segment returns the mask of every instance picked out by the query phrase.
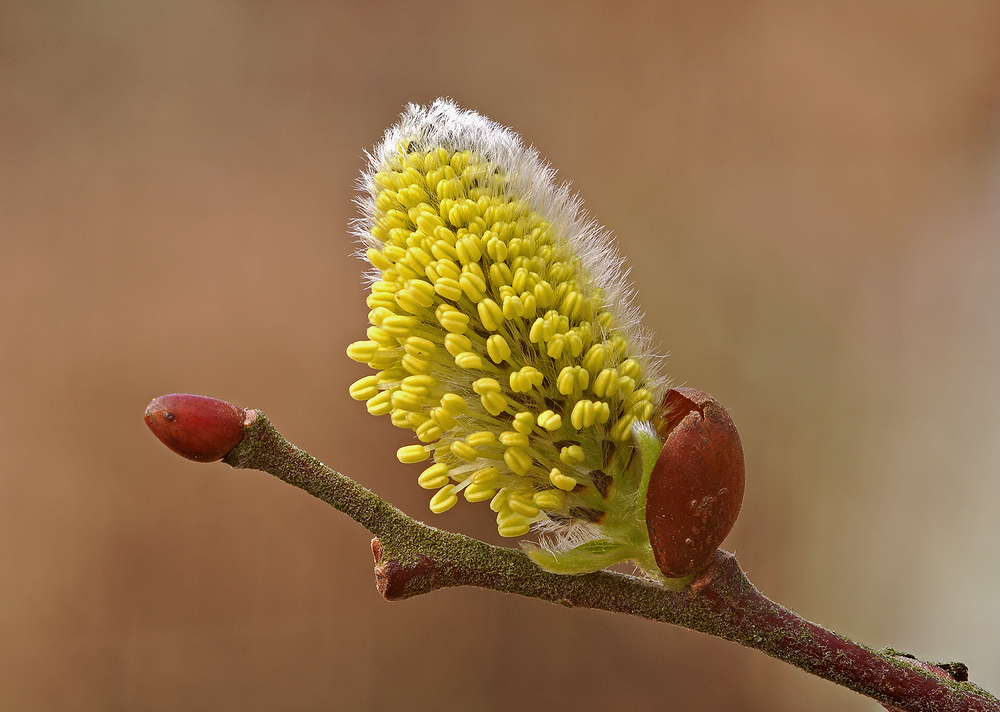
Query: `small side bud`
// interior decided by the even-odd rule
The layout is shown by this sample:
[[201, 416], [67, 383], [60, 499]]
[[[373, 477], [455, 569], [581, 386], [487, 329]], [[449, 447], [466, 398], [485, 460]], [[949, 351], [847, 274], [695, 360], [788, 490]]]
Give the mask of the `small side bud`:
[[669, 578], [682, 578], [698, 572], [711, 561], [715, 551], [731, 530], [739, 514], [744, 493], [745, 473], [743, 450], [736, 427], [723, 406], [709, 395], [692, 388], [675, 388], [668, 391], [661, 407], [662, 417], [657, 427], [665, 443], [650, 476], [646, 502], [646, 522], [655, 560], [662, 573]]
[[[925, 672], [950, 682], [968, 682], [968, 668], [964, 663], [958, 662], [936, 664], [918, 660], [907, 654], [899, 654], [894, 656], [895, 660], [912, 666]], [[905, 712], [900, 708], [882, 702], [882, 707], [890, 712]]]
[[183, 394], [171, 394], [158, 397], [151, 402], [145, 412], [145, 422], [156, 437], [171, 450], [182, 457], [199, 462], [211, 462], [220, 460], [242, 441], [246, 411], [226, 401], [199, 395]]

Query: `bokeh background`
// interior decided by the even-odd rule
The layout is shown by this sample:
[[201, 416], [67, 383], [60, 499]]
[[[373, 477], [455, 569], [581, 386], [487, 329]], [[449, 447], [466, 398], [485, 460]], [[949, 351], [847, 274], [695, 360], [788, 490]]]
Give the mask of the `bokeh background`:
[[[183, 462], [154, 441], [140, 417], [150, 398], [175, 391], [205, 393], [264, 410], [290, 439], [420, 518], [432, 518], [414, 471], [393, 457], [408, 437], [348, 398], [347, 386], [367, 371], [343, 353], [364, 331], [367, 310], [347, 229], [362, 156], [407, 104], [446, 95], [519, 131], [580, 191], [590, 212], [615, 232], [674, 379], [710, 392], [730, 407], [747, 451], [748, 487], [742, 518], [727, 543], [761, 590], [809, 618], [867, 643], [970, 664], [972, 680], [1000, 692], [1000, 546], [1000, 6], [990, 0], [962, 2], [444, 2], [0, 1], [0, 710], [498, 710], [507, 709], [876, 710], [875, 703], [751, 651], [682, 629], [474, 590], [451, 590], [391, 605], [375, 592], [368, 534], [340, 513], [265, 474]], [[433, 523], [496, 541], [491, 512], [464, 503]]]

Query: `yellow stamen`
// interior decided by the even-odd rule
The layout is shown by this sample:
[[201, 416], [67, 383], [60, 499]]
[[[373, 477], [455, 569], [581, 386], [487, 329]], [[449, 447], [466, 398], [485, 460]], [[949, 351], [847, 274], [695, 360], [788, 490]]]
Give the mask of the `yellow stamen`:
[[539, 414], [537, 421], [539, 426], [551, 432], [559, 430], [562, 425], [562, 417], [550, 410], [547, 410]]
[[406, 464], [412, 464], [424, 461], [430, 457], [430, 451], [425, 445], [410, 445], [399, 448], [397, 452], [397, 456], [400, 462]]
[[438, 489], [449, 483], [448, 468], [444, 463], [437, 463], [424, 470], [418, 478], [418, 483], [422, 488], [429, 489]]
[[457, 357], [462, 353], [472, 350], [472, 341], [466, 336], [454, 333], [449, 333], [444, 337], [445, 348], [453, 357]]
[[532, 500], [534, 506], [542, 510], [551, 511], [558, 510], [564, 506], [565, 496], [561, 490], [545, 490], [534, 494]]
[[461, 353], [455, 357], [455, 361], [456, 365], [463, 369], [483, 369], [483, 362], [481, 357], [477, 354], [470, 351]]
[[347, 355], [353, 360], [359, 362], [366, 363], [370, 363], [379, 349], [379, 344], [373, 341], [357, 341], [348, 346]]
[[504, 453], [504, 460], [508, 467], [515, 473], [519, 475], [526, 475], [532, 463], [532, 459], [525, 450], [518, 447], [508, 447]]
[[383, 415], [387, 414], [392, 410], [391, 395], [391, 391], [382, 391], [377, 395], [369, 399], [366, 404], [368, 412], [373, 415]]
[[507, 502], [511, 510], [527, 518], [536, 517], [539, 513], [539, 508], [533, 504], [532, 496], [529, 494], [514, 493], [509, 496]]
[[401, 339], [407, 338], [410, 334], [412, 329], [416, 327], [419, 323], [416, 317], [412, 316], [393, 315], [385, 317], [380, 325], [382, 329], [392, 336]]
[[582, 448], [577, 445], [573, 445], [569, 446], [561, 447], [560, 460], [564, 463], [570, 465], [576, 464], [584, 461], [586, 456]]
[[410, 393], [418, 397], [423, 397], [428, 395], [430, 391], [437, 385], [436, 379], [428, 375], [411, 375], [403, 378], [401, 382], [401, 387], [403, 391]]
[[511, 538], [526, 535], [530, 529], [530, 523], [521, 515], [515, 513], [510, 516], [498, 524], [498, 532], [501, 536]]
[[511, 349], [506, 340], [502, 335], [494, 334], [487, 339], [487, 351], [490, 358], [494, 363], [498, 364], [505, 360], [511, 359]]
[[517, 393], [527, 393], [533, 387], [540, 388], [544, 381], [544, 377], [542, 373], [532, 366], [525, 366], [517, 371], [511, 373], [509, 377], [509, 382], [512, 390]]
[[467, 330], [469, 322], [469, 316], [453, 308], [447, 309], [439, 308], [436, 315], [439, 322], [444, 329], [451, 333], [462, 334]]
[[461, 285], [457, 280], [445, 277], [441, 277], [435, 282], [434, 287], [435, 292], [444, 298], [453, 301], [457, 301], [462, 297], [463, 291]]
[[431, 499], [429, 507], [433, 513], [440, 514], [452, 508], [458, 502], [458, 498], [455, 492], [455, 487], [452, 485], [446, 485], [439, 490]]
[[518, 432], [527, 435], [531, 433], [535, 421], [535, 417], [533, 413], [527, 411], [523, 411], [516, 414], [513, 419], [513, 428]]
[[480, 320], [486, 330], [491, 331], [497, 331], [504, 318], [503, 312], [496, 302], [489, 298], [485, 298], [477, 304], [477, 308]]
[[436, 423], [429, 419], [422, 422], [415, 428], [415, 432], [420, 442], [429, 443], [436, 441], [444, 434], [444, 430]]
[[507, 488], [501, 488], [492, 499], [489, 506], [491, 510], [498, 513], [503, 509], [509, 509], [506, 504], [507, 498], [510, 493]]
[[479, 502], [489, 500], [495, 496], [496, 490], [487, 484], [481, 484], [471, 483], [463, 492], [465, 499], [470, 502]]
[[372, 326], [367, 329], [367, 335], [369, 339], [375, 342], [383, 349], [390, 349], [395, 348], [398, 344], [397, 340], [379, 327], [375, 326]]
[[467, 408], [467, 404], [461, 396], [453, 393], [447, 393], [440, 398], [441, 407], [450, 415], [455, 416], [462, 414]]
[[575, 479], [562, 473], [558, 468], [553, 468], [549, 475], [549, 479], [552, 484], [559, 489], [567, 492], [571, 491], [576, 487], [577, 483]]
[[378, 395], [378, 376], [367, 376], [360, 379], [351, 385], [349, 390], [350, 396], [356, 400], [368, 400]]
[[490, 485], [496, 482], [499, 477], [499, 470], [495, 467], [490, 466], [477, 471], [472, 476], [472, 483], [476, 485]]
[[422, 410], [422, 404], [420, 398], [412, 393], [409, 393], [402, 390], [396, 390], [391, 393], [391, 401], [393, 409], [416, 412]]
[[465, 442], [471, 446], [476, 448], [481, 447], [496, 445], [496, 438], [493, 432], [487, 431], [477, 431], [465, 437]]
[[516, 431], [505, 431], [500, 434], [499, 439], [503, 445], [524, 448], [529, 448], [529, 439], [527, 435]]

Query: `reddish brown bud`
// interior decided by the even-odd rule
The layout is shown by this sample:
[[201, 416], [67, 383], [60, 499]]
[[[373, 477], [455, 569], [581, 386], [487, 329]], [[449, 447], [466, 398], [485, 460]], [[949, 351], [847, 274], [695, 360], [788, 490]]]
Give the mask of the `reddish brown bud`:
[[222, 459], [242, 440], [246, 411], [226, 401], [199, 395], [183, 394], [171, 394], [155, 398], [145, 410], [145, 422], [156, 437], [172, 451], [185, 458], [200, 462], [210, 462]]
[[668, 390], [661, 408], [664, 416], [658, 431], [666, 441], [651, 474], [647, 495], [646, 521], [655, 559], [662, 573], [669, 578], [681, 578], [697, 572], [711, 561], [715, 551], [731, 530], [739, 514], [744, 493], [745, 476], [743, 450], [738, 433], [725, 408], [709, 395], [692, 388], [676, 388]]

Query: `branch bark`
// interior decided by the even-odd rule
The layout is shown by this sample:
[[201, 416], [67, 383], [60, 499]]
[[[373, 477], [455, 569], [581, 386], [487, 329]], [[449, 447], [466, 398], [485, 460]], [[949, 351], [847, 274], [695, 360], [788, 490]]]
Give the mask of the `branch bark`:
[[712, 563], [682, 591], [670, 591], [649, 580], [606, 571], [576, 576], [555, 575], [541, 570], [523, 553], [431, 527], [412, 518], [351, 479], [331, 469], [287, 441], [260, 411], [248, 410], [242, 441], [223, 459], [233, 467], [262, 470], [300, 488], [348, 515], [375, 535], [372, 542], [378, 591], [388, 600], [400, 600], [448, 587], [473, 586], [545, 600], [565, 606], [599, 609], [674, 624], [729, 640], [762, 652], [890, 706], [910, 712], [958, 712], [968, 710], [1000, 712], [1000, 701], [980, 687], [961, 679], [962, 664], [927, 664], [889, 650], [875, 651], [806, 620], [762, 595], [747, 579], [733, 555], [718, 550]]

